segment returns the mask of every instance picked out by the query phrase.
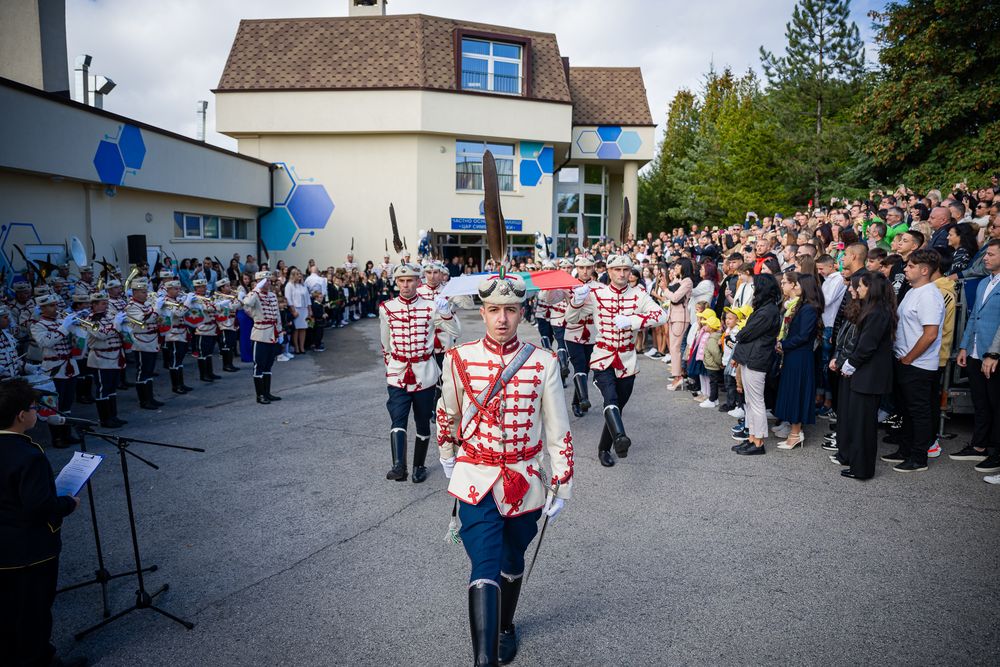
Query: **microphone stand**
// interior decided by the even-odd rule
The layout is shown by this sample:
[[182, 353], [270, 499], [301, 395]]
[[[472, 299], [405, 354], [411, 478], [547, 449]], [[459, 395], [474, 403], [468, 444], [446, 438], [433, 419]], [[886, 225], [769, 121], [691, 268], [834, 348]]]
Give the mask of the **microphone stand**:
[[[101, 585], [101, 591], [103, 611], [103, 617], [107, 619], [110, 615], [110, 610], [107, 587], [110, 580], [138, 573], [134, 570], [111, 575], [105, 566], [93, 492], [90, 478], [86, 483], [91, 518], [95, 542], [98, 568], [94, 573], [94, 578], [61, 588], [56, 593], [58, 594], [90, 585], [97, 584]], [[86, 436], [93, 433], [92, 426], [86, 425], [78, 425], [77, 430], [81, 438], [80, 451], [86, 453]], [[156, 564], [143, 568], [142, 572], [153, 572], [157, 570]]]
[[169, 584], [165, 584], [151, 594], [147, 590], [142, 572], [146, 571], [142, 566], [128, 468], [127, 454], [158, 471], [159, 466], [130, 450], [129, 446], [133, 444], [143, 444], [195, 452], [206, 452], [201, 448], [190, 447], [101, 433], [92, 432], [93, 436], [97, 437], [113, 445], [118, 449], [123, 477], [126, 498], [136, 575], [138, 584], [135, 604], [98, 623], [75, 634], [75, 639], [79, 641], [88, 634], [113, 622], [135, 610], [150, 609], [180, 624], [190, 630], [195, 625], [158, 607], [152, 602], [155, 597], [169, 589]]

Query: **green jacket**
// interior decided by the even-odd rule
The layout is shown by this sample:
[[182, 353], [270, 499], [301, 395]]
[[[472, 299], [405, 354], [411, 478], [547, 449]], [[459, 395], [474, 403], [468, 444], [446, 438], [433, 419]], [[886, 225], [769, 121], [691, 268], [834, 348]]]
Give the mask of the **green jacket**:
[[705, 349], [703, 357], [703, 362], [706, 369], [710, 371], [717, 371], [722, 370], [723, 365], [722, 363], [723, 353], [721, 345], [721, 332], [713, 332], [709, 337], [705, 344]]

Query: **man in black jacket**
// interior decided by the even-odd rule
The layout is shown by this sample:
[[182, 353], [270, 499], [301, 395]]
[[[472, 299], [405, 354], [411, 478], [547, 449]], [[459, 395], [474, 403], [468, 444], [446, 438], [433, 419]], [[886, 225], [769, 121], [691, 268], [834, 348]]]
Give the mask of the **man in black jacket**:
[[17, 666], [67, 664], [53, 659], [55, 650], [50, 641], [52, 626], [51, 607], [54, 600], [58, 575], [58, 559], [61, 548], [60, 530], [63, 517], [73, 512], [80, 503], [77, 497], [57, 496], [52, 469], [42, 449], [25, 434], [37, 421], [37, 395], [24, 379], [16, 379], [0, 384], [0, 526], [0, 662]]

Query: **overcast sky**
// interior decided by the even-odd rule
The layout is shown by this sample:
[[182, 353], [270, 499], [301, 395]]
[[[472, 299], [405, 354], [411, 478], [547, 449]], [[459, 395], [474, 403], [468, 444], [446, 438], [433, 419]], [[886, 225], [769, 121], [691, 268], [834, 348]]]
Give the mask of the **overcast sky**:
[[[577, 66], [641, 66], [655, 123], [662, 129], [670, 100], [679, 88], [697, 89], [711, 61], [718, 70], [728, 65], [739, 73], [752, 66], [759, 71], [758, 46], [783, 52], [785, 26], [796, 0], [513, 0], [390, 0], [387, 11], [392, 14], [420, 13], [556, 33], [561, 54]], [[196, 100], [209, 100], [208, 142], [236, 150], [236, 141], [214, 131], [214, 99], [210, 90], [217, 85], [240, 19], [347, 15], [347, 0], [66, 0], [68, 53], [70, 64], [78, 54], [87, 53], [94, 57], [92, 72], [114, 79], [118, 87], [104, 99], [107, 110], [192, 137], [196, 135]], [[875, 60], [868, 11], [886, 4], [880, 0], [853, 0], [852, 14], [867, 44], [868, 60]]]

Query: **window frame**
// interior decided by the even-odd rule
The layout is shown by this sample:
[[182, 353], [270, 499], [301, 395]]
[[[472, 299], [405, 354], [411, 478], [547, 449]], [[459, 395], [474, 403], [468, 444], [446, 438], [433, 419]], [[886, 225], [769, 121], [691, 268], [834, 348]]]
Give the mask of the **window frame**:
[[[504, 189], [501, 181], [500, 193], [517, 193], [518, 176], [517, 171], [517, 143], [508, 144], [501, 142], [493, 142], [485, 140], [477, 141], [455, 138], [455, 173], [456, 177], [455, 188], [456, 193], [467, 193], [471, 192], [478, 193], [484, 192], [484, 188], [460, 188], [458, 182], [458, 173], [459, 157], [478, 155], [480, 159], [480, 165], [482, 165], [482, 158], [489, 145], [511, 147], [512, 152], [508, 154], [495, 155], [496, 161], [509, 160], [511, 164], [511, 171], [510, 175], [511, 183], [510, 189]], [[477, 143], [482, 145], [482, 151], [476, 154], [460, 149], [459, 144]], [[508, 175], [500, 173], [498, 168], [498, 180]], [[478, 175], [482, 180], [482, 169]]]
[[[494, 95], [507, 98], [514, 97], [529, 97], [533, 82], [532, 71], [532, 41], [529, 37], [523, 36], [456, 28], [454, 32], [455, 87], [457, 91], [480, 95]], [[508, 93], [491, 90], [482, 90], [462, 87], [462, 62], [463, 56], [462, 45], [463, 39], [471, 39], [481, 41], [504, 43], [521, 47], [521, 87], [519, 93]], [[488, 73], [492, 68], [492, 64], [488, 69]], [[507, 59], [500, 58], [504, 63]], [[492, 62], [493, 56], [489, 56]]]
[[[250, 219], [191, 212], [187, 211], [175, 211], [175, 224], [173, 241], [231, 241], [244, 242], [250, 240]], [[205, 236], [206, 221], [206, 220], [213, 217], [216, 221], [216, 236]], [[187, 222], [195, 217], [198, 221], [198, 235], [188, 234]], [[223, 221], [232, 223], [232, 236], [223, 235]], [[181, 217], [181, 227], [182, 235], [177, 235], [177, 215]], [[245, 238], [241, 238], [239, 234], [242, 228]]]

